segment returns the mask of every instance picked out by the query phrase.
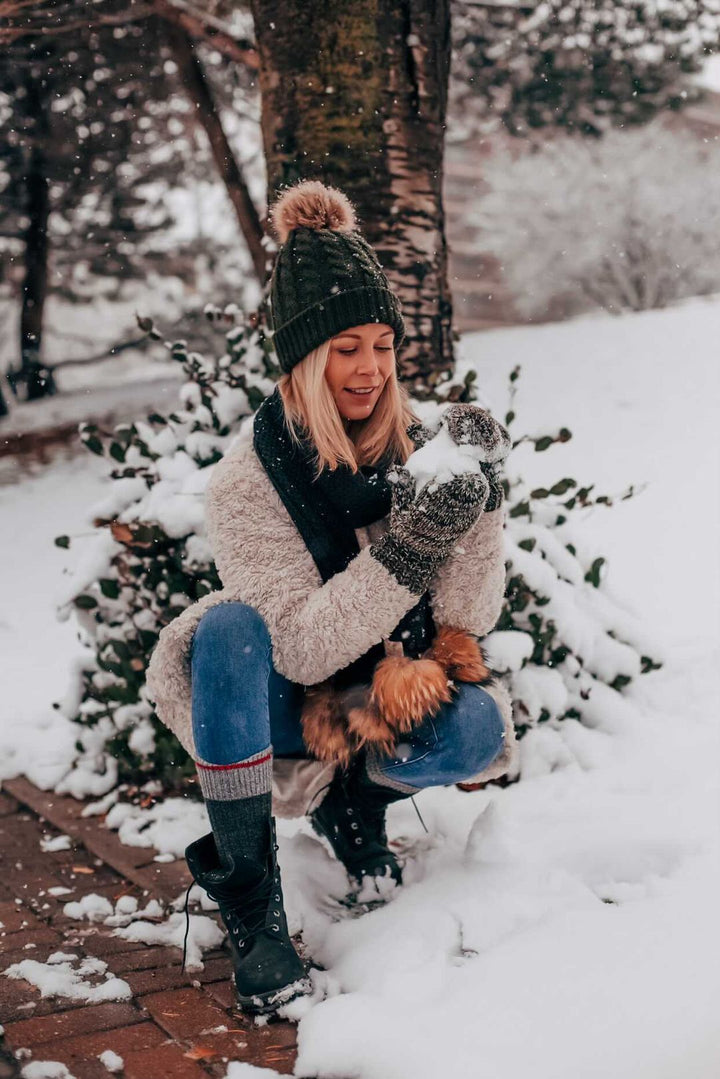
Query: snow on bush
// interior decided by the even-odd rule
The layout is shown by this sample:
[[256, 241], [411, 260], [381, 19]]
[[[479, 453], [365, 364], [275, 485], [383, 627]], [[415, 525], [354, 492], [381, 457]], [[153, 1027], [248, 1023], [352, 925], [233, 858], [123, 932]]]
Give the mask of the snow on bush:
[[611, 132], [601, 140], [557, 138], [532, 151], [501, 151], [487, 159], [485, 177], [491, 190], [466, 216], [483, 230], [484, 247], [498, 257], [518, 311], [529, 317], [543, 317], [557, 304], [568, 314], [598, 306], [612, 313], [664, 307], [681, 298], [720, 291], [720, 249], [716, 240], [720, 224], [720, 185], [709, 181], [720, 172], [720, 146], [653, 125], [645, 129]]
[[[60, 784], [63, 791], [102, 798], [122, 780], [140, 783], [149, 776], [165, 790], [185, 785], [195, 766], [155, 715], [143, 681], [147, 662], [162, 628], [197, 598], [220, 586], [205, 533], [203, 495], [215, 463], [276, 382], [268, 340], [258, 323], [232, 329], [227, 335], [227, 351], [216, 362], [188, 352], [182, 343], [168, 345], [188, 376], [180, 394], [183, 406], [165, 417], [157, 413], [107, 434], [82, 424], [82, 437], [89, 449], [114, 461], [108, 495], [90, 514], [99, 531], [97, 550], [88, 556], [66, 591], [61, 616], [74, 614], [93, 652], [79, 668], [62, 710], [77, 723], [76, 762]], [[590, 497], [593, 487], [565, 477], [550, 488], [529, 490], [521, 477], [507, 475], [506, 494], [508, 585], [505, 605], [495, 632], [486, 638], [493, 666], [513, 694], [519, 735], [538, 723], [577, 719], [591, 726], [616, 723], [622, 712], [621, 690], [641, 673], [658, 665], [632, 615], [617, 608], [601, 589], [603, 557], [579, 550], [568, 519], [572, 510], [613, 502], [608, 496]], [[108, 808], [108, 826], [117, 828], [124, 843], [157, 847], [178, 857], [206, 822], [177, 811], [174, 798], [148, 812], [153, 790], [139, 815], [125, 801]], [[555, 434], [524, 434], [513, 445], [529, 440], [538, 452], [572, 437], [565, 427]], [[456, 388], [417, 409], [425, 415], [457, 397]], [[476, 371], [469, 371], [460, 393], [472, 400]], [[518, 368], [510, 375], [510, 404], [518, 376]], [[511, 407], [504, 420], [510, 430], [514, 415]], [[67, 546], [68, 536], [55, 540]]]
[[[278, 372], [264, 330], [253, 321], [235, 327], [236, 309], [207, 308], [208, 320], [224, 330], [225, 351], [214, 360], [188, 350], [184, 342], [165, 342], [173, 358], [181, 364], [187, 378], [180, 390], [180, 405], [166, 417], [154, 411], [144, 421], [116, 426], [111, 433], [82, 423], [81, 438], [90, 451], [107, 457], [111, 467], [108, 496], [90, 510], [90, 520], [99, 530], [95, 549], [89, 550], [60, 601], [60, 618], [74, 616], [93, 653], [81, 665], [61, 707], [64, 714], [78, 723], [77, 758], [73, 770], [61, 780], [61, 790], [77, 797], [106, 795], [124, 777], [160, 776], [166, 787], [178, 786], [193, 771], [183, 750], [155, 716], [144, 689], [145, 666], [162, 628], [194, 600], [220, 586], [204, 532], [203, 497], [213, 464], [222, 457], [240, 424], [272, 390]], [[159, 337], [149, 322], [141, 320], [142, 328]], [[61, 535], [55, 542], [68, 547], [71, 538]]]
[[452, 95], [455, 108], [450, 117], [455, 127], [488, 131], [501, 123], [513, 135], [523, 137], [538, 129], [556, 127], [595, 137], [614, 127], [645, 123], [663, 110], [678, 109], [701, 96], [701, 87], [687, 76], [700, 71], [707, 54], [720, 48], [720, 7], [716, 0], [635, 0], [631, 5], [612, 0], [543, 0], [534, 4], [461, 1], [454, 5]]

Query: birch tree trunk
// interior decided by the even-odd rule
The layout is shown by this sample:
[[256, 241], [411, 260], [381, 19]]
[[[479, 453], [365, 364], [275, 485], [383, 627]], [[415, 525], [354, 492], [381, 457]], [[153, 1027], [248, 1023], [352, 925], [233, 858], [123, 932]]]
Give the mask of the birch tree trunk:
[[450, 14], [447, 0], [251, 0], [260, 65], [263, 137], [268, 176], [268, 196], [272, 200], [280, 187], [300, 179], [319, 179], [343, 189], [357, 206], [360, 228], [375, 248], [402, 306], [409, 336], [399, 355], [402, 376], [411, 392], [422, 399], [453, 366], [452, 308], [447, 276], [447, 252], [442, 194], [444, 135], [450, 59]]

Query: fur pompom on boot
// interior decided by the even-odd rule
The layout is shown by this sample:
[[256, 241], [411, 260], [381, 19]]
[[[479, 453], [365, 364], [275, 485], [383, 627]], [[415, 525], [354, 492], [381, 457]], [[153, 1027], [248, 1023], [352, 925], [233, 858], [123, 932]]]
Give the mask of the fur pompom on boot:
[[334, 689], [332, 679], [307, 689], [301, 719], [305, 744], [316, 759], [346, 766], [360, 748], [372, 746], [384, 754], [391, 754], [400, 738], [452, 700], [455, 681], [477, 683], [489, 682], [492, 676], [481, 647], [475, 638], [464, 630], [441, 625], [430, 648], [418, 660], [403, 656], [401, 642], [386, 642], [387, 656], [376, 665], [371, 685], [358, 685], [342, 690]]

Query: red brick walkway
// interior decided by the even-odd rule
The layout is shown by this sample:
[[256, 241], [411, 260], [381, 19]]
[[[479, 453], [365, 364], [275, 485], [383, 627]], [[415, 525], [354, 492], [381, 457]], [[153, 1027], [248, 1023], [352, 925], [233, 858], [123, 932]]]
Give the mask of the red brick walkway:
[[[122, 895], [135, 896], [142, 907], [153, 896], [166, 904], [177, 896], [186, 880], [183, 863], [153, 864], [154, 850], [135, 851], [120, 847], [116, 837], [93, 818], [81, 820], [79, 803], [42, 793], [23, 780], [15, 780], [0, 797], [0, 970], [27, 958], [43, 962], [56, 950], [105, 960], [111, 973], [130, 984], [133, 1000], [92, 1005], [63, 998], [41, 999], [40, 991], [26, 982], [0, 976], [0, 1015], [6, 1032], [0, 1044], [0, 1079], [17, 1075], [13, 1054], [22, 1062], [49, 1060], [63, 1062], [75, 1079], [107, 1079], [110, 1074], [97, 1056], [108, 1048], [123, 1057], [125, 1079], [203, 1079], [225, 1075], [228, 1060], [241, 1060], [291, 1075], [295, 1056], [295, 1026], [275, 1020], [262, 1027], [232, 1010], [229, 955], [222, 949], [205, 953], [203, 972], [182, 973], [180, 949], [131, 943], [114, 936], [110, 926], [65, 918], [63, 904], [94, 892], [114, 902]], [[72, 835], [72, 849], [50, 853], [41, 851], [40, 839], [61, 832]], [[54, 898], [47, 890], [60, 885], [73, 891]]]

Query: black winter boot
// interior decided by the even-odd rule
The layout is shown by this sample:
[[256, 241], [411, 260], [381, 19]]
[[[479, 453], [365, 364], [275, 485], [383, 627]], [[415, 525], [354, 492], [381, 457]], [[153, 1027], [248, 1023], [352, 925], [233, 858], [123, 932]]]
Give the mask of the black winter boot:
[[208, 833], [186, 848], [185, 856], [193, 878], [218, 905], [222, 919], [227, 929], [234, 963], [234, 977], [239, 1004], [247, 1012], [268, 1013], [298, 996], [312, 991], [305, 965], [298, 955], [289, 934], [283, 903], [274, 819], [271, 819], [270, 842], [265, 866], [248, 858], [234, 858], [230, 869], [225, 868], [219, 858], [213, 832]]
[[367, 775], [362, 754], [355, 757], [347, 771], [337, 770], [321, 803], [308, 816], [315, 831], [326, 838], [339, 861], [344, 865], [350, 876], [361, 886], [366, 878], [384, 878], [398, 885], [402, 884], [402, 870], [394, 853], [388, 848], [385, 821], [385, 808], [394, 801], [408, 797], [408, 793], [398, 791], [372, 782]]

